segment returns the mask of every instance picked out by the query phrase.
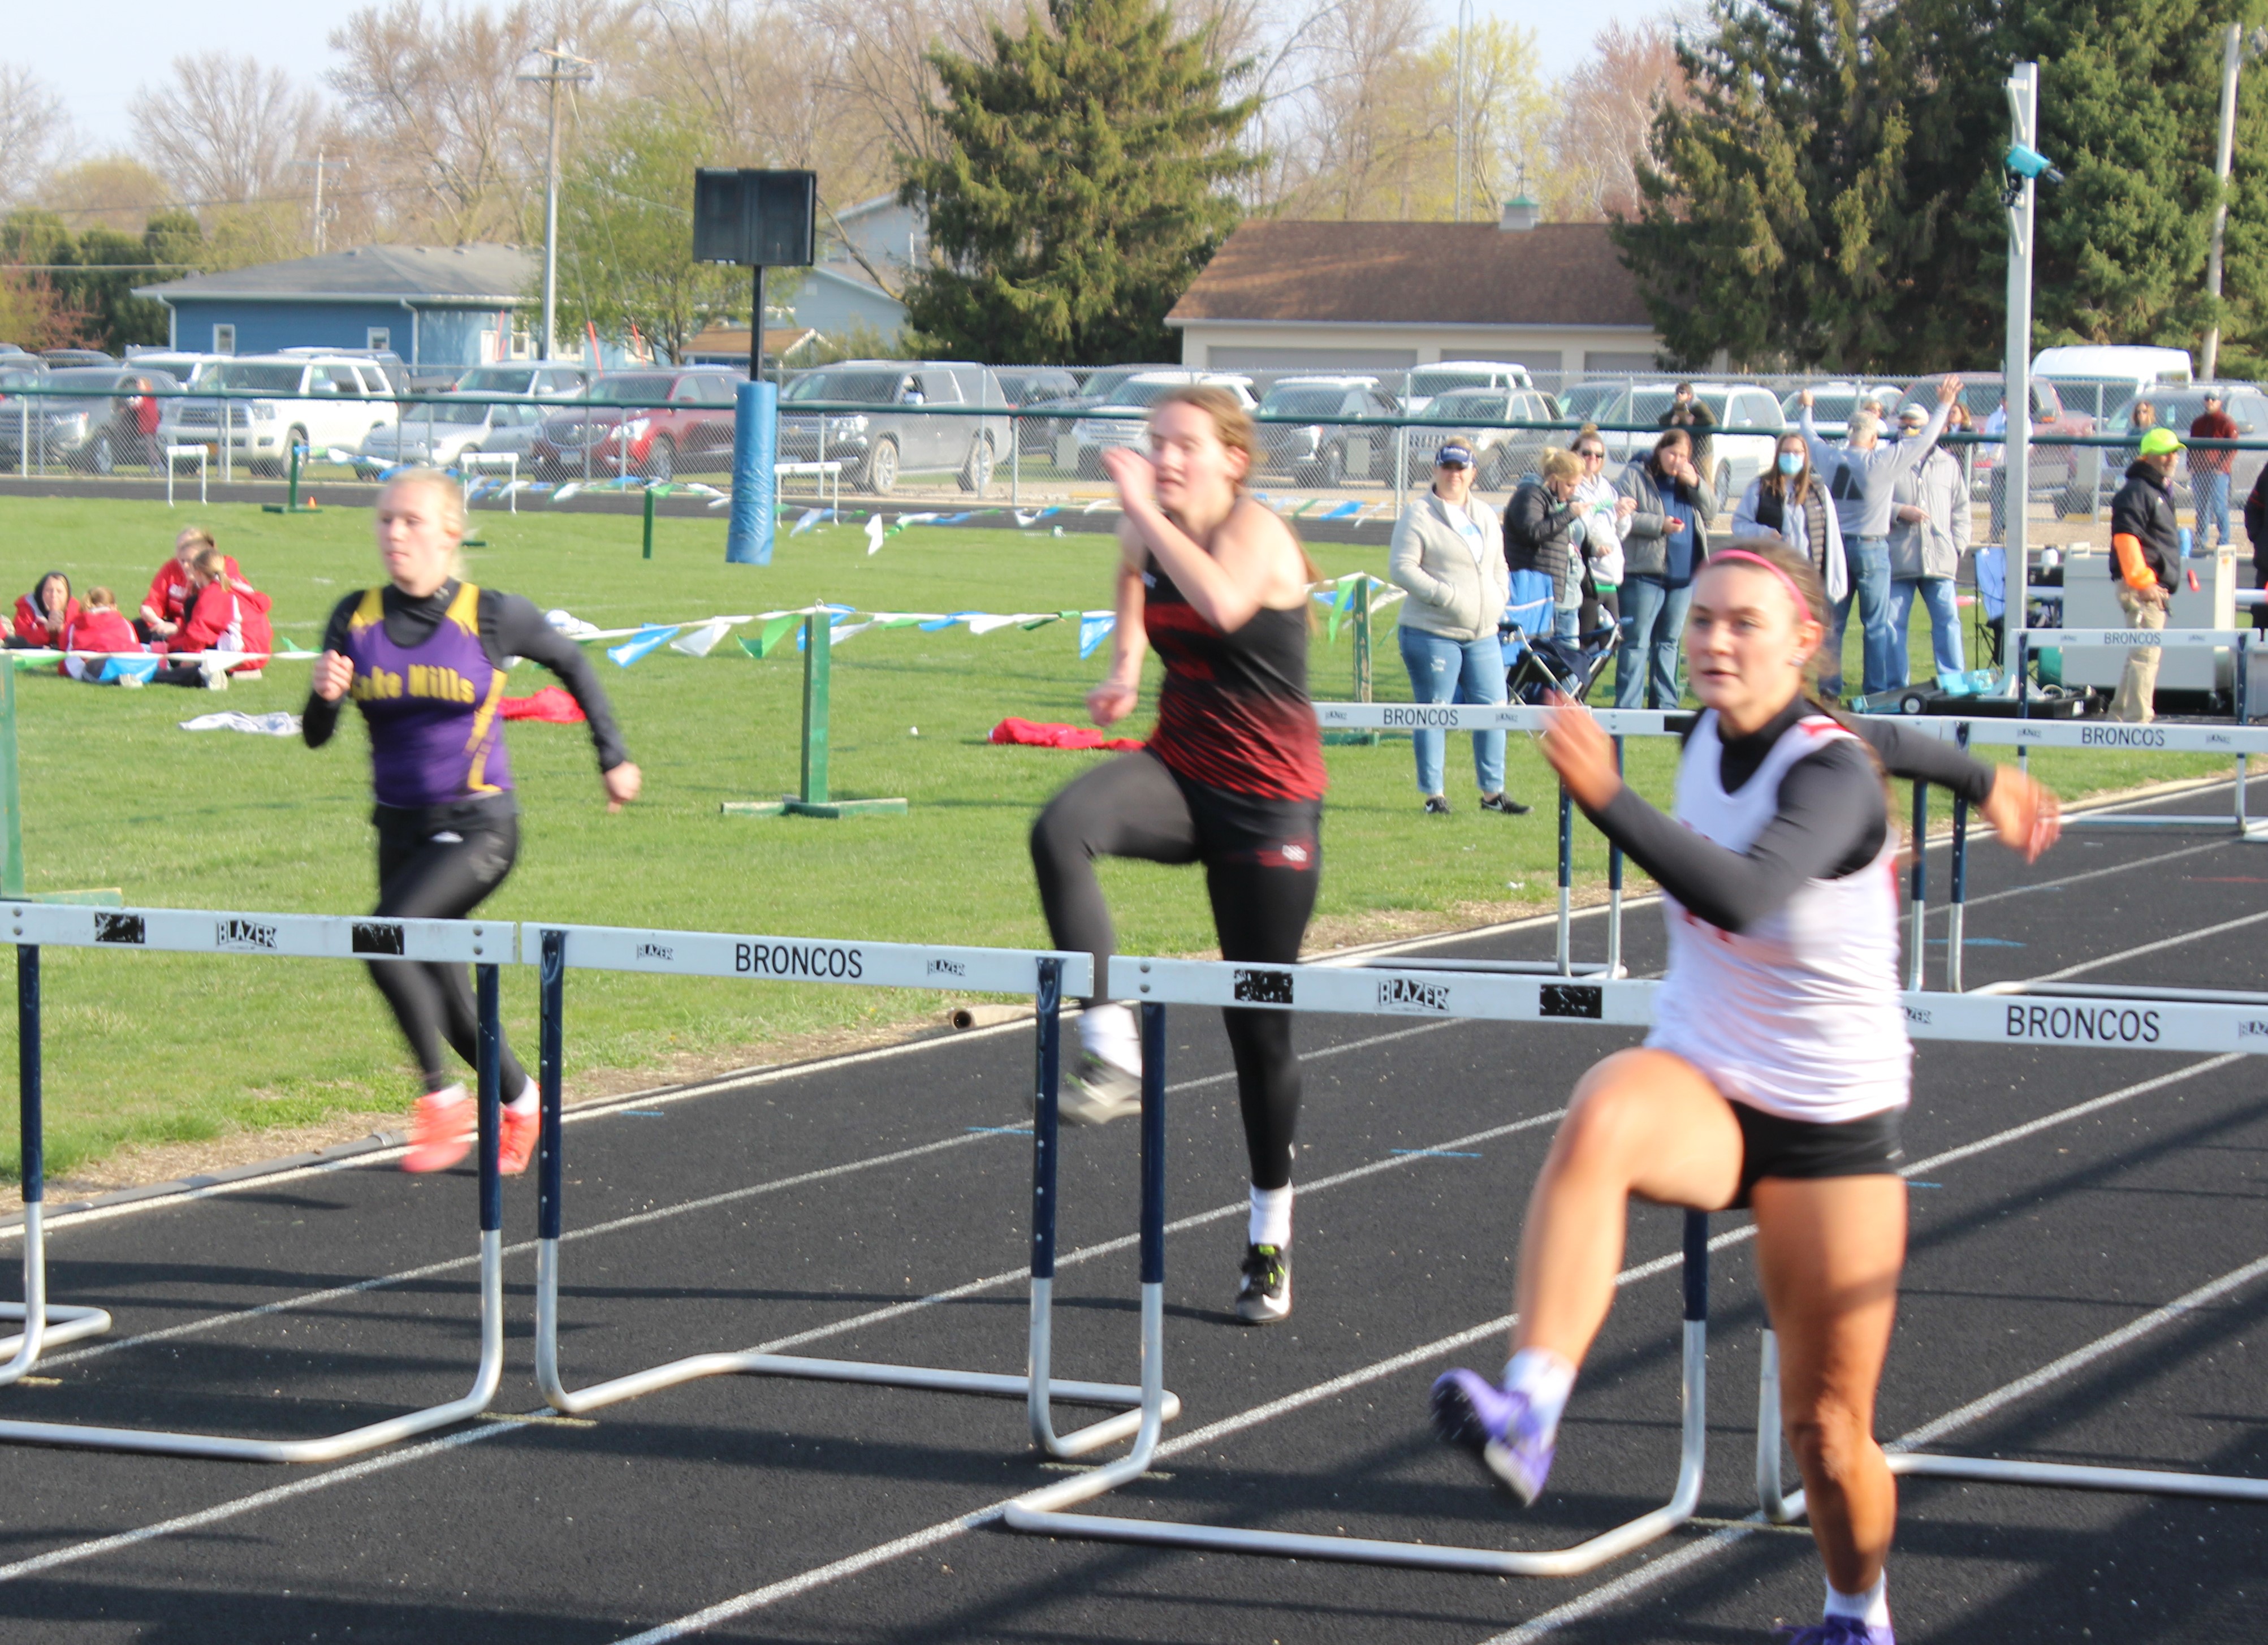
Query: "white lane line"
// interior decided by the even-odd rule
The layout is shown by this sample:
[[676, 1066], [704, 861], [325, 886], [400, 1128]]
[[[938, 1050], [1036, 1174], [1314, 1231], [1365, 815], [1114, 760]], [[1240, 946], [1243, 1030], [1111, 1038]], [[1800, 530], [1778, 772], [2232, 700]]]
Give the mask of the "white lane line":
[[[59, 1368], [147, 1345], [203, 1334], [238, 1323], [311, 1308], [431, 1277], [475, 1267], [480, 1258], [475, 1254], [186, 1322], [44, 1357], [42, 1367]], [[991, 1133], [963, 1133], [858, 1161], [816, 1169], [566, 1231], [562, 1244], [614, 1234], [630, 1228], [988, 1140]], [[1455, 1022], [1434, 1022], [1326, 1047], [1303, 1054], [1303, 1062], [1353, 1051], [1454, 1026]], [[1233, 1080], [1233, 1071], [1168, 1086], [1170, 1095]], [[1062, 1266], [1135, 1242], [1130, 1238], [1058, 1259]], [[502, 1255], [509, 1258], [535, 1250], [537, 1242], [528, 1241], [504, 1246]], [[996, 1277], [938, 1297], [941, 1301], [1002, 1282]], [[1307, 1191], [1366, 1173], [1359, 1171], [1313, 1184]], [[887, 1317], [932, 1299], [923, 1299], [919, 1304], [902, 1304], [874, 1317]], [[795, 1340], [831, 1334], [840, 1328], [829, 1327]]]
[[[1918, 1427], [1884, 1446], [1889, 1451], [1912, 1451], [1984, 1418], [2182, 1318], [2268, 1272], [2268, 1256], [2240, 1267], [1984, 1396]], [[1778, 1529], [1756, 1517], [1640, 1567], [1515, 1628], [1484, 1641], [1484, 1645], [1527, 1645], [1571, 1622], [1590, 1618], [1631, 1595], [1655, 1585], [1729, 1548], [1756, 1532]]]
[[2067, 967], [2029, 980], [2040, 982], [2061, 980], [2125, 961], [2268, 920], [2268, 911], [2263, 911], [2191, 931]]
[[[1012, 1497], [773, 1584], [770, 1584], [618, 1641], [616, 1645], [662, 1645], [960, 1535], [998, 1518]], [[1517, 1317], [1507, 1314], [1175, 1436], [1160, 1444], [1155, 1454], [1161, 1460], [1331, 1398], [1359, 1386], [1418, 1367], [1441, 1355], [1510, 1329]], [[2049, 1127], [2243, 1059], [2230, 1053], [2132, 1086], [1908, 1165], [1900, 1175], [1911, 1177], [2027, 1137]], [[1665, 1576], [1705, 1555], [1697, 1550], [1729, 1545], [1749, 1533], [1747, 1527], [1717, 1532], [1712, 1538], [1593, 1591], [1618, 1597], [1659, 1568]], [[1617, 1288], [1682, 1267], [1682, 1253], [1672, 1253], [1626, 1269], [1615, 1278]], [[1712, 1236], [1708, 1246], [1712, 1254], [1753, 1238], [1753, 1223]], [[2111, 1335], [2123, 1344], [2140, 1333], [2132, 1325]], [[2169, 1306], [2169, 1310], [2194, 1307], [2198, 1292]], [[2242, 1280], [2229, 1276], [2214, 1285], [2233, 1286]], [[2268, 1266], [2266, 1258], [2239, 1274]], [[2028, 1377], [2021, 1386], [2039, 1385]]]

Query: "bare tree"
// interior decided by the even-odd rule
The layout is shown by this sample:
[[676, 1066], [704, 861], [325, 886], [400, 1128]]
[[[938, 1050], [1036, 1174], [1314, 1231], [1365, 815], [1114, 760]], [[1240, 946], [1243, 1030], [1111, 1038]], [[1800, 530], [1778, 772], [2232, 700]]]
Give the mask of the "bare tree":
[[201, 206], [240, 205], [306, 191], [293, 165], [319, 127], [320, 100], [280, 69], [264, 69], [254, 56], [210, 52], [173, 59], [172, 83], [159, 89], [140, 88], [133, 116], [138, 144], [147, 159], [184, 202]]
[[68, 158], [73, 146], [70, 122], [60, 97], [30, 69], [0, 63], [0, 206], [18, 205], [33, 198], [49, 173]]
[[1674, 29], [1651, 20], [1634, 28], [1612, 22], [1594, 38], [1595, 57], [1566, 78], [1559, 89], [1560, 114], [1552, 135], [1553, 168], [1550, 203], [1554, 216], [1564, 220], [1595, 220], [1633, 214], [1639, 202], [1633, 166], [1648, 144], [1654, 111], [1663, 100], [1683, 101], [1687, 92], [1676, 59]]

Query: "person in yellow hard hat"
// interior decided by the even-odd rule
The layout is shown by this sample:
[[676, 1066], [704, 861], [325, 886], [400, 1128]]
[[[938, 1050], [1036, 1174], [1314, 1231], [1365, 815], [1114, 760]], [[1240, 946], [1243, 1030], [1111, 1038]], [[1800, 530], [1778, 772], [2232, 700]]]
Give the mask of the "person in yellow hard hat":
[[[2172, 476], [2184, 443], [2169, 428], [2154, 425], [2142, 435], [2138, 454], [2111, 505], [2112, 567], [2118, 601], [2131, 629], [2164, 630], [2170, 603], [2181, 573], [2178, 525], [2171, 494]], [[2154, 645], [2130, 650], [2111, 709], [2112, 718], [2132, 723], [2147, 723], [2154, 716], [2153, 700], [2161, 648]]]

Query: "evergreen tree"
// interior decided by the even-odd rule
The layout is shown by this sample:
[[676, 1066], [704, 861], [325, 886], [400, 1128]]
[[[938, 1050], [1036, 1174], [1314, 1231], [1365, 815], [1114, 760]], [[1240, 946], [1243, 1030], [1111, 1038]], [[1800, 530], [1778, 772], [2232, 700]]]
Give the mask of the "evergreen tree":
[[948, 100], [938, 116], [943, 148], [935, 159], [902, 159], [901, 199], [925, 209], [932, 260], [908, 282], [909, 323], [941, 353], [994, 361], [1108, 363], [1168, 358], [1172, 344], [1163, 318], [1233, 227], [1240, 213], [1226, 187], [1258, 165], [1233, 144], [1256, 108], [1255, 101], [1224, 102], [1225, 76], [1208, 63], [1208, 34], [1179, 33], [1173, 11], [1157, 0], [1048, 0], [1044, 17], [1027, 11], [1021, 33], [991, 26], [989, 61], [931, 53]]

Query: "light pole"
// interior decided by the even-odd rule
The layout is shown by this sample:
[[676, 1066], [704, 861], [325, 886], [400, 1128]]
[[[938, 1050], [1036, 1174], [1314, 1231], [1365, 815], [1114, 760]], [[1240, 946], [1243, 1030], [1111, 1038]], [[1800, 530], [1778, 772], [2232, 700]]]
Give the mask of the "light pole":
[[556, 316], [558, 179], [558, 102], [561, 85], [586, 83], [593, 78], [593, 62], [568, 54], [561, 41], [550, 48], [538, 48], [534, 55], [548, 61], [542, 72], [518, 75], [519, 82], [546, 85], [549, 100], [542, 350], [541, 358], [547, 361], [556, 357]]
[[[2011, 165], [2007, 197], [2009, 238], [2004, 372], [2005, 443], [2003, 452], [2005, 586], [2015, 596], [2007, 609], [2018, 631], [2029, 626], [2029, 572], [2026, 535], [2031, 423], [2029, 378], [2033, 295], [2033, 259], [2036, 177], [2016, 171]], [[2012, 159], [2016, 149], [2036, 152], [2037, 139], [2038, 63], [2015, 63], [2004, 86], [2011, 115]]]
[[1465, 218], [1467, 162], [1467, 55], [1470, 28], [1471, 0], [1458, 0], [1456, 83], [1454, 220], [1462, 223]]
[[[2227, 195], [2232, 171], [2238, 84], [2242, 63], [2247, 55], [2257, 57], [2268, 50], [2268, 26], [2255, 28], [2248, 42], [2241, 39], [2241, 26], [2232, 22], [2226, 28], [2216, 172], [2220, 195], [2215, 210], [2206, 274], [2206, 291], [2217, 303], [2222, 289], [2224, 234], [2228, 211]], [[2215, 379], [2220, 333], [2217, 319], [2205, 336], [2200, 373], [2205, 380]]]

